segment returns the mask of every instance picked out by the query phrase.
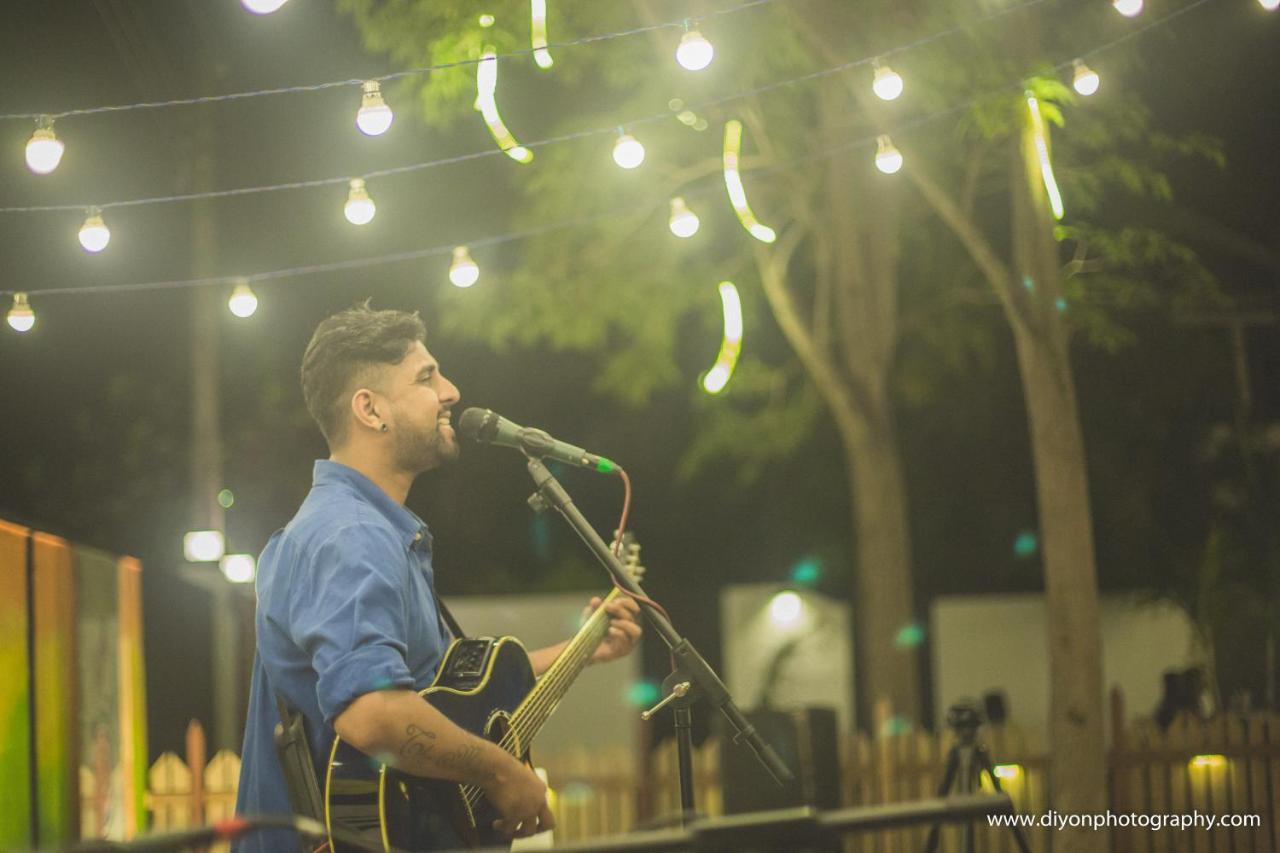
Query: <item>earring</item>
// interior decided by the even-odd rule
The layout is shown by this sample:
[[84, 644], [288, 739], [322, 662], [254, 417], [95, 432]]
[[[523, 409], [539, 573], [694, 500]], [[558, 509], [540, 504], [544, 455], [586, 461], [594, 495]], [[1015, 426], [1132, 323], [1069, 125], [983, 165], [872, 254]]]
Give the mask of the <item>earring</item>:
[[380, 427], [380, 431], [384, 433], [386, 433], [389, 429], [388, 425], [386, 423], [382, 423]]

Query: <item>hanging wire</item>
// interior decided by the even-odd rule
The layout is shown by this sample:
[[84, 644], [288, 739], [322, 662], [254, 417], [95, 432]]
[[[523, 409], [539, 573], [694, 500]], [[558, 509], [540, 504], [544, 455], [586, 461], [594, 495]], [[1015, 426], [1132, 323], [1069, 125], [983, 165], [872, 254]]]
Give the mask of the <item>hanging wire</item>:
[[[141, 198], [114, 202], [95, 202], [100, 209], [118, 208], [187, 201], [348, 184], [354, 176], [368, 180], [476, 160], [501, 155], [504, 151], [487, 148], [481, 151], [366, 172], [358, 176], [348, 175], [269, 185]], [[830, 76], [871, 63], [877, 59], [920, 47], [961, 32], [970, 25], [949, 28], [892, 49], [810, 73], [777, 81], [692, 105], [690, 110], [703, 110], [766, 93], [808, 81]], [[530, 149], [607, 134], [615, 135], [620, 122], [615, 121], [606, 126], [565, 134], [522, 144], [523, 148]], [[90, 205], [84, 202], [67, 204], [0, 207], [0, 213], [15, 213], [81, 211]], [[1044, 3], [1050, 0], [1025, 0], [1021, 4], [978, 18], [973, 24], [980, 24], [1008, 15], [1015, 11]], [[669, 120], [670, 112], [662, 112], [620, 123], [630, 127]], [[1201, 3], [1211, 0], [1196, 0]]]
[[[117, 112], [215, 103], [267, 96], [311, 92], [360, 85], [369, 80], [386, 82], [448, 69], [471, 66], [482, 62], [480, 57], [407, 69], [380, 76], [355, 78], [312, 84], [282, 87], [225, 94], [67, 110], [59, 112], [48, 112], [0, 114], [0, 121], [24, 119], [31, 120], [46, 116], [55, 120], [72, 117]], [[672, 28], [684, 28], [687, 17], [674, 21], [659, 23], [549, 44], [546, 49], [570, 47], [617, 39]], [[771, 3], [778, 0], [749, 0], [743, 3], [707, 13], [703, 19], [731, 14]], [[522, 57], [534, 53], [538, 49], [528, 48], [496, 55], [498, 60]]]

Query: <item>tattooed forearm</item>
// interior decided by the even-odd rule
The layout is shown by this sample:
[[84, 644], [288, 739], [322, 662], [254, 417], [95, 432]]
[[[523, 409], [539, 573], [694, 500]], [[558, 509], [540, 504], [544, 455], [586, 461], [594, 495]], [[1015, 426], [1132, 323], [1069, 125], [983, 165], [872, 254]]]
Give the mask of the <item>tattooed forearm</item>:
[[413, 760], [425, 759], [434, 749], [434, 742], [437, 735], [433, 732], [427, 731], [412, 723], [407, 726], [406, 731], [407, 738], [397, 751], [402, 758]]
[[437, 734], [410, 722], [405, 729], [405, 738], [397, 750], [400, 760], [396, 763], [411, 772], [427, 772], [431, 775], [441, 775], [449, 778], [460, 779], [475, 784], [483, 784], [495, 778], [495, 772], [485, 759], [483, 742], [473, 738], [473, 742], [437, 751]]

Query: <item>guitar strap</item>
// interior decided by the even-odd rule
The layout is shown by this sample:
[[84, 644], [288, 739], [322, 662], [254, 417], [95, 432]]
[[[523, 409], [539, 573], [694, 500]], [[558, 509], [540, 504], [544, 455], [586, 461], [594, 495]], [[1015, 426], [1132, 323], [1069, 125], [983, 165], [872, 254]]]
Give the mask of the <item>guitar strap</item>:
[[464, 639], [466, 635], [442, 599], [437, 596], [436, 600], [439, 612], [445, 624], [455, 639]]

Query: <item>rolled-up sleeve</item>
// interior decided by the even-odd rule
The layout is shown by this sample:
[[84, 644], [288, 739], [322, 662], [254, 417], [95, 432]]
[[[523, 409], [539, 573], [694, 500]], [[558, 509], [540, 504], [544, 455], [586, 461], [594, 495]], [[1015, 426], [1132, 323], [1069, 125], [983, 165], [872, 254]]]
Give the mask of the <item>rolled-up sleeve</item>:
[[289, 630], [294, 642], [308, 654], [319, 681], [316, 688], [319, 708], [327, 725], [332, 726], [336, 717], [357, 697], [378, 690], [413, 687], [413, 680], [406, 662], [408, 627], [406, 594], [408, 565], [407, 550], [392, 532], [372, 522], [344, 526], [326, 540], [293, 580], [301, 588], [296, 590], [289, 616]]

